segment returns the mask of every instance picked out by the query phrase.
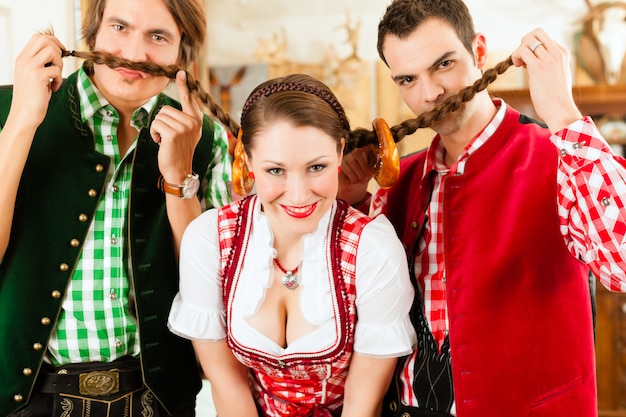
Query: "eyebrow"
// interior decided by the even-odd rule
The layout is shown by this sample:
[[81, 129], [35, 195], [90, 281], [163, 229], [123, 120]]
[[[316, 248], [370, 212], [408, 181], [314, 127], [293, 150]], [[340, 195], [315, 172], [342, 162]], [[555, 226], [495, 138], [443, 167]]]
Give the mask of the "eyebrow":
[[[311, 165], [323, 163], [325, 162], [333, 156], [330, 155], [321, 155], [317, 157], [316, 157], [309, 161], [305, 162], [305, 165]], [[260, 162], [273, 164], [282, 167], [283, 165], [282, 163], [268, 159], [266, 160], [260, 161]]]
[[[446, 60], [455, 54], [455, 52], [453, 51], [448, 51], [443, 54], [435, 60], [434, 61], [428, 68], [429, 71], [435, 69], [442, 61]], [[408, 77], [414, 77], [413, 75], [409, 74], [402, 74], [391, 77], [393, 81], [396, 82], [400, 81]]]
[[[170, 39], [174, 37], [174, 34], [170, 31], [166, 29], [159, 28], [155, 28], [147, 31], [147, 33], [154, 35], [161, 35]], [[134, 28], [134, 25], [127, 21], [122, 18], [116, 16], [112, 16], [107, 19], [107, 23], [117, 23], [130, 28]]]

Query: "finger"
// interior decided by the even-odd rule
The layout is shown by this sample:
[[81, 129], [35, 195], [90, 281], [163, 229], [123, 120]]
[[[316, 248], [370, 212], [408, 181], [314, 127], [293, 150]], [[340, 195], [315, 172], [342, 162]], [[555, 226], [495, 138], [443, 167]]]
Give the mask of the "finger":
[[355, 170], [353, 165], [348, 163], [344, 163], [343, 165], [342, 163], [342, 169], [339, 175], [340, 179], [343, 179], [349, 183], [356, 182], [359, 177], [359, 175]]
[[373, 172], [376, 166], [378, 161], [377, 150], [372, 144], [368, 146], [364, 147], [357, 150], [358, 154], [354, 154], [358, 156], [357, 161], [362, 171], [369, 173]]
[[161, 145], [164, 135], [167, 135], [167, 131], [169, 130], [167, 123], [163, 122], [163, 116], [159, 112], [153, 121], [150, 126], [150, 134], [154, 142]]
[[66, 49], [59, 39], [53, 35], [42, 34], [41, 36], [45, 38], [47, 41], [55, 46], [60, 50], [58, 51], [62, 51]]
[[530, 52], [536, 55], [542, 50], [545, 50], [546, 47], [543, 42], [539, 40], [535, 40], [532, 44], [529, 45]]
[[33, 37], [33, 43], [32, 56], [39, 60], [44, 67], [56, 66], [57, 67], [62, 68], [63, 62], [62, 52], [65, 48], [61, 42], [56, 38], [52, 36], [39, 34]]
[[187, 83], [187, 74], [185, 70], [180, 70], [176, 75], [176, 82], [183, 112], [192, 115], [196, 117], [201, 116], [201, 112], [199, 106], [190, 92]]
[[49, 48], [51, 51], [50, 58], [47, 62], [48, 67], [49, 66], [54, 66], [62, 68], [63, 64], [63, 58], [62, 56], [63, 46], [58, 44], [58, 43], [53, 44], [55, 45], [50, 45]]
[[365, 148], [360, 148], [353, 151], [349, 154], [345, 156], [342, 165], [342, 173], [352, 182], [359, 182], [366, 178], [373, 176], [373, 163], [370, 156], [371, 150], [370, 146]]
[[161, 142], [161, 136], [157, 129], [153, 126], [151, 126], [150, 130], [150, 134], [152, 139], [155, 143], [160, 144]]
[[62, 83], [62, 66], [51, 65], [43, 72], [44, 80], [52, 91], [57, 91], [60, 87]]
[[540, 48], [544, 38], [542, 29], [536, 29], [523, 36], [518, 47], [511, 56], [513, 63], [516, 67], [522, 67], [526, 68], [529, 62], [536, 57], [533, 53], [533, 49]]
[[190, 116], [169, 106], [162, 107], [151, 125], [150, 131], [156, 143], [162, 143], [164, 140], [169, 141], [190, 131], [193, 120]]
[[43, 64], [45, 71], [42, 72], [43, 81], [52, 91], [56, 91], [60, 88], [62, 80], [63, 57], [62, 56], [63, 45], [55, 38], [51, 36], [43, 36], [43, 40], [44, 42], [41, 48], [35, 55], [35, 59]]
[[155, 122], [162, 136], [169, 136], [182, 135], [193, 130], [196, 122], [195, 118], [170, 106], [163, 106], [155, 118], [154, 122]]

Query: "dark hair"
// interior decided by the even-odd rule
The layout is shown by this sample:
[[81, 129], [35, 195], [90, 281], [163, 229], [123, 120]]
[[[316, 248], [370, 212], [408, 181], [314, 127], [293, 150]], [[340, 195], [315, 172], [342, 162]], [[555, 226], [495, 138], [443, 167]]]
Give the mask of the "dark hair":
[[466, 5], [462, 0], [394, 0], [388, 7], [378, 26], [378, 34], [377, 47], [378, 53], [383, 62], [387, 63], [383, 53], [383, 47], [387, 35], [392, 35], [401, 39], [410, 35], [420, 25], [429, 19], [439, 19], [451, 26], [466, 49], [472, 54], [472, 44], [475, 33], [472, 18]]
[[[200, 52], [203, 47], [206, 36], [206, 15], [201, 0], [165, 0], [166, 5], [171, 14], [181, 31], [181, 40], [177, 65], [187, 68], [198, 59]], [[101, 24], [107, 0], [92, 0], [84, 16], [82, 26], [82, 37], [91, 49], [94, 45], [97, 34]]]
[[270, 124], [276, 121], [287, 120], [297, 127], [308, 126], [314, 127], [323, 131], [336, 141], [338, 153], [341, 149], [341, 138], [347, 139], [350, 130], [350, 126], [344, 110], [330, 88], [322, 82], [308, 75], [302, 74], [292, 74], [287, 76], [271, 79], [259, 85], [252, 91], [243, 107], [241, 119], [242, 143], [247, 153], [254, 145], [254, 138], [258, 132], [263, 130]]

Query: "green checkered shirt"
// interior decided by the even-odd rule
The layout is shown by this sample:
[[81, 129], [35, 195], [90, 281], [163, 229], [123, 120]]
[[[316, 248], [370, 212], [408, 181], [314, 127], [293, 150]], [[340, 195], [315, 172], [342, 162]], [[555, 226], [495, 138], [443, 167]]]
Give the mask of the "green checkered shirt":
[[[132, 289], [129, 281], [127, 269], [131, 266], [125, 256], [126, 223], [133, 155], [135, 143], [130, 147], [125, 155], [120, 155], [117, 143], [118, 113], [101, 94], [81, 67], [78, 74], [77, 86], [81, 100], [81, 117], [93, 129], [96, 151], [111, 158], [105, 189], [89, 231], [63, 303], [61, 314], [48, 346], [48, 358], [54, 365], [95, 361], [108, 362], [125, 355], [137, 356], [139, 352], [138, 330], [135, 317], [131, 312]], [[206, 191], [202, 204], [203, 208], [220, 207], [229, 202], [228, 184], [231, 177], [231, 164], [226, 133], [223, 127], [215, 123], [215, 137], [213, 149], [213, 158], [203, 179], [203, 187]], [[157, 100], [156, 95], [133, 113], [131, 123], [138, 131], [147, 126]]]

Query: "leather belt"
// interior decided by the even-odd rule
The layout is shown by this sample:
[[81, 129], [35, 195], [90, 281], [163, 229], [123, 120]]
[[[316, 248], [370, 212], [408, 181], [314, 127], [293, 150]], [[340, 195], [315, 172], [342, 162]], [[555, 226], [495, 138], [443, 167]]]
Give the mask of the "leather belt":
[[39, 390], [43, 393], [59, 393], [97, 397], [108, 396], [120, 392], [129, 392], [143, 387], [143, 382], [141, 368], [137, 367], [126, 369], [115, 368], [114, 364], [110, 363], [111, 369], [98, 369], [92, 370], [86, 369], [82, 372], [76, 371], [70, 371], [62, 367], [55, 372], [47, 372], [44, 370], [40, 373], [39, 384]]

